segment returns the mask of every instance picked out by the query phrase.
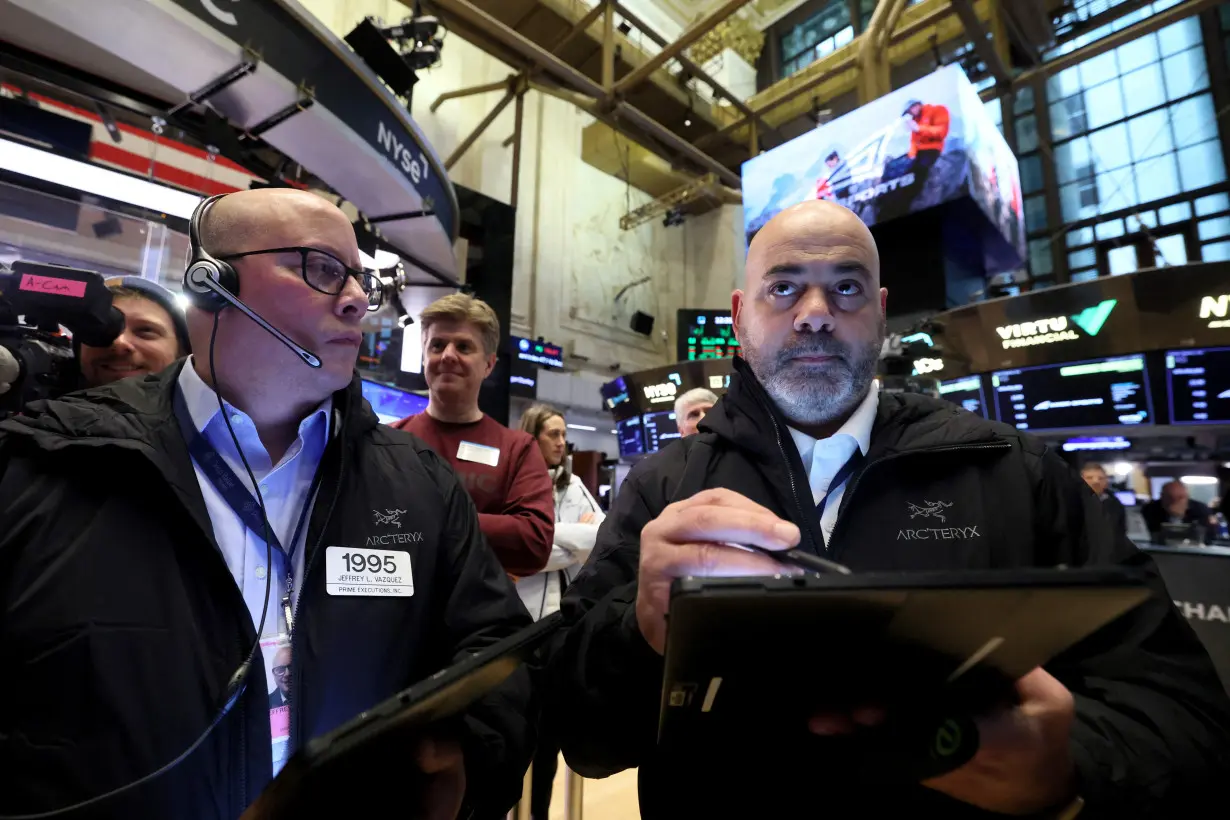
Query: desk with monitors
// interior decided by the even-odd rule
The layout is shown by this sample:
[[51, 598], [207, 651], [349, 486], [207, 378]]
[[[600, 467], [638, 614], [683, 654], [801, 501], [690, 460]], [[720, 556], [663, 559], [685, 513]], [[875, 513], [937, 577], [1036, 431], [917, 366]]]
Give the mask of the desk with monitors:
[[638, 416], [633, 416], [616, 422], [619, 453], [622, 458], [630, 458], [645, 454], [645, 443], [642, 425], [642, 418]]
[[646, 453], [654, 453], [680, 437], [674, 411], [665, 411], [653, 412], [644, 414], [642, 424]]
[[1039, 430], [1145, 424], [1154, 422], [1147, 374], [1143, 354], [1063, 364], [998, 371], [992, 374], [992, 381], [996, 419], [1021, 429]]
[[941, 398], [953, 403], [974, 414], [987, 417], [987, 411], [981, 376], [976, 375], [939, 382]]
[[1173, 350], [1166, 353], [1167, 394], [1172, 424], [1230, 424], [1230, 347], [1191, 350]]

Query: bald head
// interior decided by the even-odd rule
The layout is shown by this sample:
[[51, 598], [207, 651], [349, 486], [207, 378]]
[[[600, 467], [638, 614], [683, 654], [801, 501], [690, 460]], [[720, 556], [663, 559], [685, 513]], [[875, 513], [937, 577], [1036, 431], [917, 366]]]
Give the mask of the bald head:
[[872, 235], [859, 218], [849, 210], [829, 201], [813, 200], [788, 208], [774, 217], [756, 235], [749, 246], [743, 289], [732, 294], [732, 309], [742, 355], [785, 416], [795, 426], [814, 435], [844, 421], [866, 394], [872, 383], [885, 332], [884, 319], [887, 292], [880, 288], [879, 256]]
[[[201, 236], [203, 247], [213, 255], [217, 256], [281, 246], [270, 242], [274, 237], [295, 233], [295, 226], [305, 220], [331, 223], [353, 233], [348, 219], [340, 209], [317, 194], [290, 188], [268, 188], [234, 192], [211, 205], [202, 223]], [[353, 267], [359, 267], [357, 258], [341, 258]]]

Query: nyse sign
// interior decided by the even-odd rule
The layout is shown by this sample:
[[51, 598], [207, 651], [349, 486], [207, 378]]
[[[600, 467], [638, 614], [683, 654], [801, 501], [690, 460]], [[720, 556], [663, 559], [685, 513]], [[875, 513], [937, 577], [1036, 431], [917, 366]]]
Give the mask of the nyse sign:
[[944, 366], [943, 360], [939, 358], [921, 358], [914, 361], [913, 365], [916, 374], [923, 375], [942, 370]]
[[1201, 320], [1211, 320], [1208, 324], [1208, 328], [1230, 328], [1230, 294], [1223, 294], [1215, 296], [1202, 296], [1199, 314]]

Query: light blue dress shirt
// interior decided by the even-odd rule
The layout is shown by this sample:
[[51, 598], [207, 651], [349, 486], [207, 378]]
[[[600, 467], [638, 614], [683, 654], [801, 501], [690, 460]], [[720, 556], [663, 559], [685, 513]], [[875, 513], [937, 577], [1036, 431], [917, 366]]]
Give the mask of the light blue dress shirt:
[[848, 481], [830, 489], [832, 480], [858, 448], [865, 456], [869, 449], [871, 434], [878, 408], [879, 382], [873, 382], [871, 389], [847, 421], [830, 437], [818, 440], [793, 428], [788, 429], [797, 448], [808, 477], [813, 499], [816, 506], [829, 495], [820, 523], [825, 542], [829, 542]]
[[[282, 544], [292, 551], [294, 587], [292, 606], [296, 606], [303, 576], [307, 524], [293, 548], [289, 544], [328, 441], [333, 401], [330, 397], [300, 423], [298, 437], [275, 466], [248, 415], [224, 402], [232, 427], [260, 487], [270, 527]], [[287, 632], [281, 602], [286, 590], [287, 569], [285, 556], [275, 547], [272, 551], [272, 568], [267, 563], [267, 547], [261, 535], [250, 530], [216, 489], [194, 458], [193, 464], [219, 548], [245, 600], [255, 629], [259, 624], [266, 605], [270, 606], [261, 638]], [[177, 381], [192, 427], [202, 432], [243, 486], [255, 495], [237, 450], [219, 410], [216, 394], [197, 374], [189, 356]], [[273, 572], [268, 601], [266, 587], [269, 571]]]

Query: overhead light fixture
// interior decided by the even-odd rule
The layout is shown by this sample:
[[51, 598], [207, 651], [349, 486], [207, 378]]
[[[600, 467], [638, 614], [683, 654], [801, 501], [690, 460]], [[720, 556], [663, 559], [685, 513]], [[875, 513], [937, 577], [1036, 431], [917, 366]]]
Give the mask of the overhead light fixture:
[[1217, 485], [1218, 479], [1213, 476], [1190, 475], [1181, 477], [1180, 481], [1185, 484], [1198, 485]]
[[1126, 462], [1118, 462], [1114, 464], [1113, 471], [1118, 476], [1126, 476], [1132, 473], [1133, 469], [1133, 464]]
[[180, 191], [98, 166], [64, 157], [8, 140], [0, 139], [0, 169], [169, 215], [189, 219], [202, 198], [197, 195]]
[[596, 432], [597, 428], [593, 426], [567, 423], [566, 428], [571, 429], [592, 432]]

